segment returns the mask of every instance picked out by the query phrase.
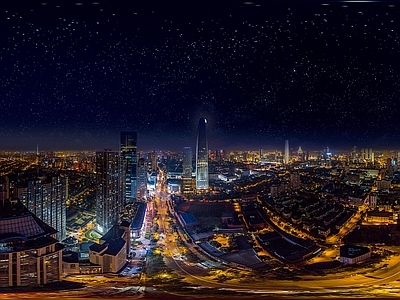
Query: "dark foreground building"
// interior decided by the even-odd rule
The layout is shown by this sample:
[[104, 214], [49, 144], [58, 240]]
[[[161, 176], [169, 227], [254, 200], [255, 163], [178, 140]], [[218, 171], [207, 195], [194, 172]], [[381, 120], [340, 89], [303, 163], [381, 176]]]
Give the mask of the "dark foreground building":
[[62, 251], [63, 247], [56, 238], [57, 231], [43, 222], [27, 209], [18, 199], [12, 200], [5, 199], [0, 202], [0, 287], [19, 286], [29, 286], [46, 284], [60, 280], [62, 265]]

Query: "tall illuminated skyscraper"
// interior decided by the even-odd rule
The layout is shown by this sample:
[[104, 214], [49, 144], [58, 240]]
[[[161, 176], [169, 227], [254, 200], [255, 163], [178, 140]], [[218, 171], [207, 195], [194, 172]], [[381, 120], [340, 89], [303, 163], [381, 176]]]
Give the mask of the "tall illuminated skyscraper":
[[289, 163], [290, 156], [289, 153], [289, 140], [285, 140], [285, 144], [284, 163], [287, 164]]
[[119, 186], [120, 182], [119, 178], [120, 174], [120, 165], [119, 152], [105, 149], [107, 150], [96, 152], [96, 178], [97, 182], [96, 197], [96, 216], [97, 228], [101, 233], [105, 234], [115, 223], [119, 221], [119, 215], [122, 209], [123, 199], [123, 195], [120, 195], [120, 188]]
[[140, 158], [138, 161], [138, 165], [137, 169], [138, 173], [137, 188], [137, 195], [138, 199], [145, 199], [147, 195], [147, 162], [145, 158]]
[[206, 132], [206, 128], [207, 120], [203, 118], [199, 119], [197, 139], [196, 150], [196, 190], [203, 190], [208, 189], [209, 184], [208, 175], [208, 144]]
[[136, 202], [137, 190], [137, 132], [121, 132], [121, 137], [120, 150], [121, 154], [122, 176], [122, 186], [121, 191], [124, 196], [124, 200], [125, 204]]
[[184, 194], [189, 194], [193, 191], [192, 184], [192, 151], [191, 147], [185, 147], [183, 151], [183, 163], [182, 184], [182, 190]]

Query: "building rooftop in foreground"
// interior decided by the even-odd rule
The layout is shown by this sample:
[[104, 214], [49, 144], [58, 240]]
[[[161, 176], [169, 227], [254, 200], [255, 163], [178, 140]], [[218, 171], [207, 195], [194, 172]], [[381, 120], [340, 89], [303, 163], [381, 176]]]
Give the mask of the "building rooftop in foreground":
[[349, 245], [345, 245], [340, 247], [340, 256], [343, 257], [352, 258], [360, 256], [369, 252], [370, 252], [370, 249], [368, 247]]
[[32, 213], [21, 203], [19, 199], [5, 199], [0, 202], [0, 269], [3, 270], [0, 275], [0, 287], [17, 286], [27, 286], [40, 285], [58, 281], [60, 280], [61, 270], [61, 262], [63, 245], [59, 244], [56, 238], [57, 231], [42, 221]]
[[135, 216], [134, 216], [130, 226], [132, 230], [139, 230], [142, 228], [146, 211], [146, 207], [147, 207], [146, 203], [142, 202], [139, 202]]
[[33, 214], [17, 199], [1, 201], [0, 206], [0, 242], [8, 244], [8, 248], [10, 252], [17, 251], [21, 251], [25, 249], [36, 249], [58, 242], [54, 237], [57, 231], [42, 221]]

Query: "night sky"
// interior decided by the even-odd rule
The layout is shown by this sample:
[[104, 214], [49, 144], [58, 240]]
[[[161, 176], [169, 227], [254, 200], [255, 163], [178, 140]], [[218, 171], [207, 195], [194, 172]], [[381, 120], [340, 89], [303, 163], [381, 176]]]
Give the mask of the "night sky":
[[377, 149], [400, 147], [400, 3], [393, 2], [271, 1], [193, 1], [179, 2], [131, 1], [139, 4], [123, 5], [123, 1], [43, 1], [0, 7], [0, 127], [0, 150], [35, 150], [37, 143], [42, 150], [96, 150], [107, 148], [118, 150], [119, 131], [138, 131], [138, 150], [182, 150], [185, 145], [195, 147], [198, 118], [205, 117], [208, 121], [209, 149], [283, 149], [284, 139], [289, 139], [291, 148], [313, 150], [329, 146], [331, 150], [370, 147]]

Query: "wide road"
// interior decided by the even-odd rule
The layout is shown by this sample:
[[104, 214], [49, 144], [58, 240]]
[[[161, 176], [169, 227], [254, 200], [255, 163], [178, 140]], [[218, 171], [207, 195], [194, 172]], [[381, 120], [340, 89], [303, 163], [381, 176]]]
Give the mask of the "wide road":
[[162, 246], [165, 254], [174, 257], [180, 256], [180, 251], [178, 245], [177, 247], [176, 238], [174, 232], [170, 223], [174, 221], [169, 217], [169, 209], [168, 204], [169, 196], [167, 192], [166, 193], [165, 176], [162, 170], [159, 175], [159, 179], [157, 185], [157, 187], [154, 199], [157, 210], [158, 219], [159, 231], [161, 231], [160, 236], [162, 237], [157, 243]]
[[[328, 293], [343, 291], [355, 290], [359, 292], [377, 287], [381, 290], [383, 286], [390, 284], [393, 287], [400, 287], [400, 248], [393, 248], [398, 254], [391, 257], [373, 269], [360, 269], [357, 271], [341, 271], [337, 273], [324, 276], [302, 276], [300, 281], [284, 280], [275, 280], [264, 278], [256, 278], [250, 283], [243, 282], [239, 278], [230, 280], [225, 282], [217, 282], [209, 276], [200, 276], [194, 267], [188, 267], [189, 263], [182, 261], [177, 261], [171, 257], [166, 259], [168, 265], [173, 268], [179, 273], [185, 275], [185, 282], [197, 285], [203, 285], [207, 287], [237, 289], [239, 285], [241, 290], [252, 290], [256, 289], [257, 293], [284, 292], [288, 291]], [[165, 239], [163, 243], [166, 248], [169, 256], [174, 256], [179, 254], [179, 250], [176, 244], [175, 239], [171, 232], [169, 225], [168, 207], [167, 203], [169, 196], [166, 190], [165, 181], [165, 175], [161, 175], [164, 180], [160, 180], [156, 195], [156, 199], [158, 207], [158, 212], [160, 216], [160, 227], [165, 234]], [[247, 272], [237, 270], [238, 273], [243, 272]]]

